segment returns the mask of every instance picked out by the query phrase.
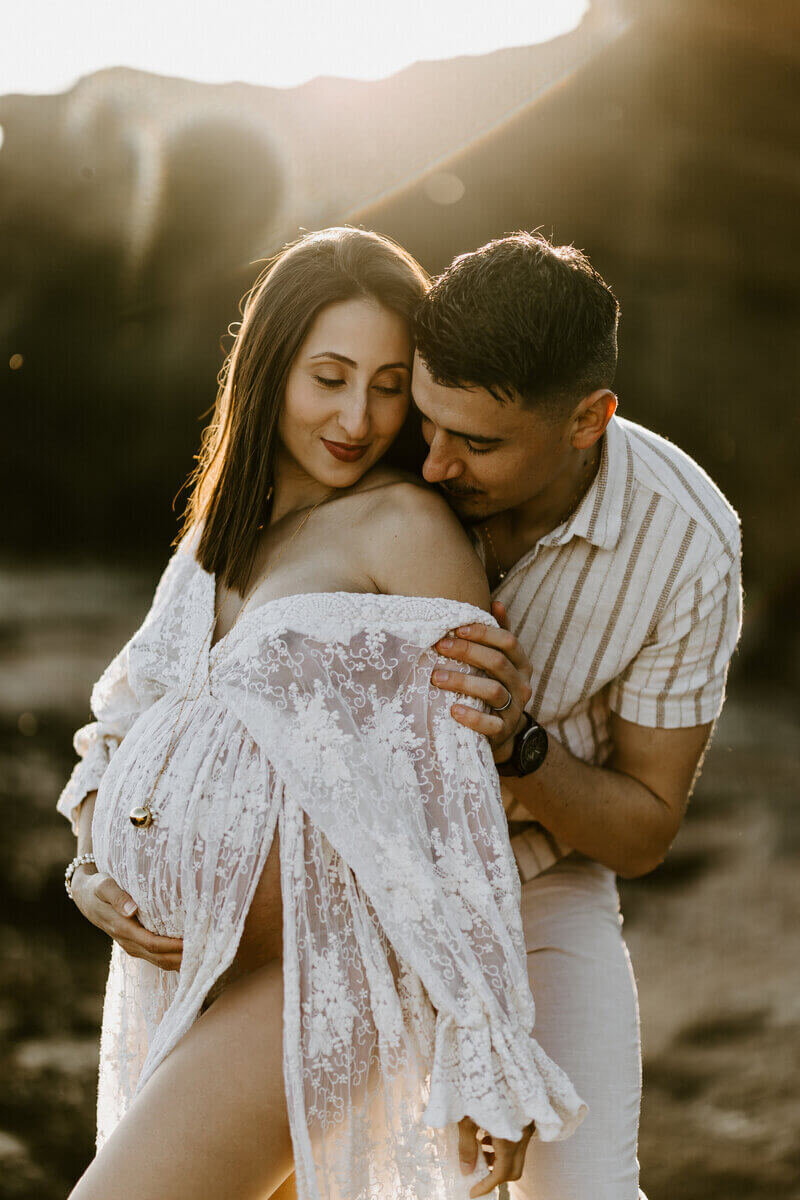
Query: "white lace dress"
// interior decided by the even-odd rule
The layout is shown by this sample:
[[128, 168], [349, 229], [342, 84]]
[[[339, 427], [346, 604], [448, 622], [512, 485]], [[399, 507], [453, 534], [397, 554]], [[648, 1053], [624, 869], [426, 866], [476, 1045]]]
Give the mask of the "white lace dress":
[[[196, 1020], [209, 989], [234, 958], [250, 903], [278, 822], [283, 912], [283, 1051], [284, 1081], [300, 1200], [460, 1200], [487, 1168], [464, 1178], [458, 1167], [456, 1122], [466, 1113], [493, 1135], [516, 1139], [531, 1119], [544, 1141], [568, 1136], [586, 1111], [573, 1086], [533, 1039], [534, 1006], [528, 982], [520, 912], [520, 887], [488, 743], [451, 719], [448, 695], [429, 683], [438, 655], [429, 647], [450, 628], [487, 614], [448, 600], [336, 592], [291, 596], [248, 610], [228, 635], [209, 650], [216, 584], [185, 542], [168, 564], [144, 623], [103, 674], [91, 693], [95, 720], [74, 735], [79, 761], [57, 805], [69, 820], [88, 791], [98, 788], [92, 831], [97, 866], [135, 898], [145, 927], [184, 940], [181, 971], [166, 972], [113, 946], [101, 1031], [97, 1141], [101, 1147], [146, 1080]], [[129, 811], [150, 796], [188, 687], [175, 747], [152, 800], [155, 823], [145, 831], [130, 824]]]

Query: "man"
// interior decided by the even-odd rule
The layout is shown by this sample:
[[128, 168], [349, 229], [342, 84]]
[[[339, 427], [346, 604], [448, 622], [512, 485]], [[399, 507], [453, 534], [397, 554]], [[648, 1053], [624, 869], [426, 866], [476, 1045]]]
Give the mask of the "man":
[[[511, 1193], [515, 1200], [636, 1200], [639, 1193], [636, 1151], [641, 1083], [639, 1028], [635, 983], [622, 933], [615, 876], [637, 877], [659, 866], [677, 832], [712, 729], [723, 702], [727, 668], [740, 630], [739, 523], [735, 512], [702, 469], [678, 448], [648, 430], [615, 416], [618, 301], [581, 252], [528, 233], [516, 233], [459, 257], [436, 282], [419, 309], [413, 393], [429, 448], [423, 475], [441, 488], [473, 534], [485, 561], [497, 608], [533, 665], [529, 690], [510, 669], [520, 650], [508, 633], [476, 625], [439, 644], [441, 653], [485, 670], [493, 679], [442, 671], [438, 686], [481, 697], [504, 715], [491, 717], [454, 705], [454, 717], [503, 738], [511, 713], [516, 736], [494, 752], [510, 790], [504, 792], [513, 846], [523, 884], [522, 909], [536, 1009], [536, 1039], [569, 1075], [590, 1110], [577, 1134], [562, 1143], [532, 1142]], [[472, 1167], [477, 1151], [474, 1123], [461, 1122], [463, 1158]]]

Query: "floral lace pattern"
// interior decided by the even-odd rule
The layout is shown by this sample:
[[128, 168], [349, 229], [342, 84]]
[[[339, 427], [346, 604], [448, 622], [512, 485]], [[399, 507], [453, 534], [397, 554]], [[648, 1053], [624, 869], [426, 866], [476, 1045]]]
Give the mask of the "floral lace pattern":
[[[297, 1191], [302, 1200], [462, 1200], [486, 1168], [460, 1175], [456, 1123], [465, 1113], [494, 1135], [517, 1139], [531, 1119], [545, 1141], [570, 1135], [586, 1110], [571, 1084], [533, 1039], [534, 1007], [528, 981], [520, 912], [520, 887], [488, 743], [450, 717], [448, 696], [429, 683], [438, 658], [432, 646], [447, 630], [479, 615], [471, 606], [441, 599], [320, 592], [274, 600], [244, 614], [233, 630], [209, 650], [215, 579], [199, 567], [187, 545], [172, 557], [143, 625], [107, 669], [91, 694], [95, 721], [75, 734], [80, 761], [57, 805], [68, 820], [87, 791], [98, 788], [92, 831], [96, 863], [137, 899], [141, 920], [149, 929], [185, 939], [181, 970], [167, 973], [113, 946], [104, 1007], [98, 1099], [98, 1145], [102, 1145], [150, 1075], [196, 1019], [212, 985], [232, 962], [274, 832], [279, 831], [283, 911], [284, 1083], [295, 1157]], [[137, 831], [127, 814], [153, 787], [199, 652], [204, 656], [172, 753], [153, 795], [154, 826]]]

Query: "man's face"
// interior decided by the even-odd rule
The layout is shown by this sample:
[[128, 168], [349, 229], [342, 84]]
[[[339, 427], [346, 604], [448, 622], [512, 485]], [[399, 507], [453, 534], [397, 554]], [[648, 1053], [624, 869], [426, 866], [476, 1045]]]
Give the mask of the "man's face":
[[423, 468], [424, 479], [439, 486], [464, 523], [476, 523], [494, 514], [515, 507], [547, 490], [568, 467], [571, 449], [569, 416], [555, 419], [527, 409], [518, 401], [499, 402], [484, 388], [449, 388], [435, 383], [418, 353], [413, 361], [412, 398], [422, 418], [422, 431], [429, 448]]

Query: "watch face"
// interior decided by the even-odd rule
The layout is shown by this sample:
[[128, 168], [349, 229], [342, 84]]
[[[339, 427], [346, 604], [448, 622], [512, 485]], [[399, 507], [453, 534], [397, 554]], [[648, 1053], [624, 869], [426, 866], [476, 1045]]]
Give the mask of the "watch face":
[[533, 725], [524, 736], [519, 751], [519, 763], [521, 774], [529, 774], [540, 766], [546, 754], [548, 745], [548, 737], [545, 729], [538, 725]]

